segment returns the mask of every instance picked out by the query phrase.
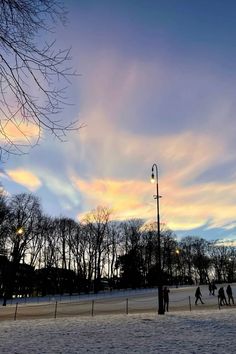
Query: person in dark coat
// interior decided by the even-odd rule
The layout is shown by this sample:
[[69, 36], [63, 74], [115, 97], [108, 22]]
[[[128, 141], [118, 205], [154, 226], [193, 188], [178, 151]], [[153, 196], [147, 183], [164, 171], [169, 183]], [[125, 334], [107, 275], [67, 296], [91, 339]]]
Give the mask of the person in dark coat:
[[218, 298], [219, 304], [220, 306], [227, 305], [228, 305], [227, 302], [225, 294], [224, 289], [223, 287], [220, 287], [218, 293]]
[[215, 290], [217, 290], [217, 287], [214, 281], [212, 281], [212, 287], [211, 285], [212, 289], [212, 295], [215, 295]]
[[199, 286], [198, 286], [195, 293], [195, 304], [196, 306], [199, 299], [201, 303], [204, 304], [204, 302], [202, 300], [202, 296], [201, 291]]
[[231, 286], [230, 285], [229, 283], [226, 289], [226, 291], [228, 299], [228, 304], [231, 305], [231, 300], [233, 305], [234, 304], [234, 300]]
[[163, 291], [164, 307], [164, 311], [167, 311], [168, 313], [169, 305], [169, 294], [170, 290], [166, 287], [164, 287]]

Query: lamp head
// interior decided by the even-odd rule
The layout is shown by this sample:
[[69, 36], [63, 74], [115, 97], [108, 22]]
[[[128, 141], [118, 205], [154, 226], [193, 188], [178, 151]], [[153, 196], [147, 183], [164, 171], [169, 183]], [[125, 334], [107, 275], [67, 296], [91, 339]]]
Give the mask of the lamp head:
[[154, 183], [155, 181], [155, 179], [153, 171], [152, 170], [151, 179], [151, 183]]

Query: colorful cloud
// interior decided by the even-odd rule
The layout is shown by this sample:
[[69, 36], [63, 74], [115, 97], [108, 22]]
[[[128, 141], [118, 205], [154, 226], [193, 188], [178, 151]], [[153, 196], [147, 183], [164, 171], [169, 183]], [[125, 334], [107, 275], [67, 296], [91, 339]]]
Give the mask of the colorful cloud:
[[16, 169], [14, 170], [6, 170], [7, 174], [11, 179], [13, 181], [16, 183], [20, 184], [25, 187], [32, 192], [34, 192], [39, 188], [41, 187], [42, 183], [40, 179], [30, 171], [29, 170], [21, 169]]
[[6, 120], [5, 124], [3, 119], [1, 119], [0, 140], [1, 141], [6, 141], [6, 137], [14, 143], [16, 144], [21, 143], [29, 143], [33, 144], [38, 137], [39, 135], [39, 127], [36, 125], [32, 123], [25, 122], [22, 120], [15, 118], [10, 120]]

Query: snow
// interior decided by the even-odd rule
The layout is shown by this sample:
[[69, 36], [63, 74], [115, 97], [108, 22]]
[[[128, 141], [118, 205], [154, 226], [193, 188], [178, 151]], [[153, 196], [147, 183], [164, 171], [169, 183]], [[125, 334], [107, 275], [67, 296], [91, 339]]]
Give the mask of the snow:
[[10, 354], [56, 354], [94, 353], [180, 353], [184, 354], [199, 353], [236, 353], [236, 312], [234, 308], [220, 310], [215, 310], [196, 312], [169, 313], [163, 316], [155, 314], [113, 315], [81, 318], [75, 317], [56, 319], [51, 319], [12, 321], [2, 321], [0, 328], [0, 352]]
[[[207, 287], [201, 287], [205, 305], [192, 306], [191, 312], [188, 305], [189, 296], [191, 296], [193, 305], [195, 287], [176, 288], [171, 289], [170, 304], [170, 311], [164, 315], [158, 315], [156, 311], [156, 293], [152, 291], [122, 293], [88, 298], [74, 299], [76, 301], [58, 302], [58, 312], [56, 320], [54, 316], [55, 302], [42, 303], [38, 304], [32, 303], [19, 305], [16, 322], [13, 320], [14, 316], [15, 304], [0, 308], [0, 354], [46, 354], [105, 353], [174, 353], [178, 354], [211, 353], [236, 353], [236, 306], [225, 306], [218, 309], [217, 296], [209, 295]], [[129, 298], [129, 315], [125, 313], [126, 298]], [[91, 316], [91, 303], [95, 300], [94, 317]], [[85, 317], [81, 311], [82, 308], [86, 309], [89, 305], [89, 310]], [[235, 286], [232, 287], [235, 294]], [[117, 310], [117, 314], [113, 314]]]

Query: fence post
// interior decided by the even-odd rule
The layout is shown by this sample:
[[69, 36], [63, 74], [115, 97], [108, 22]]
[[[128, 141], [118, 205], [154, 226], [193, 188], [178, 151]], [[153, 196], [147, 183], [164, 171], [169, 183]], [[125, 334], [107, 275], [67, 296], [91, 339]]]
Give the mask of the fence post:
[[128, 298], [126, 298], [126, 313], [128, 316]]
[[189, 295], [189, 307], [191, 313], [191, 297]]
[[91, 315], [94, 316], [94, 300], [92, 300], [92, 306], [91, 311]]
[[16, 320], [17, 313], [18, 307], [18, 301], [16, 304], [14, 316], [14, 320]]
[[56, 319], [57, 315], [57, 300], [55, 304], [54, 318]]

